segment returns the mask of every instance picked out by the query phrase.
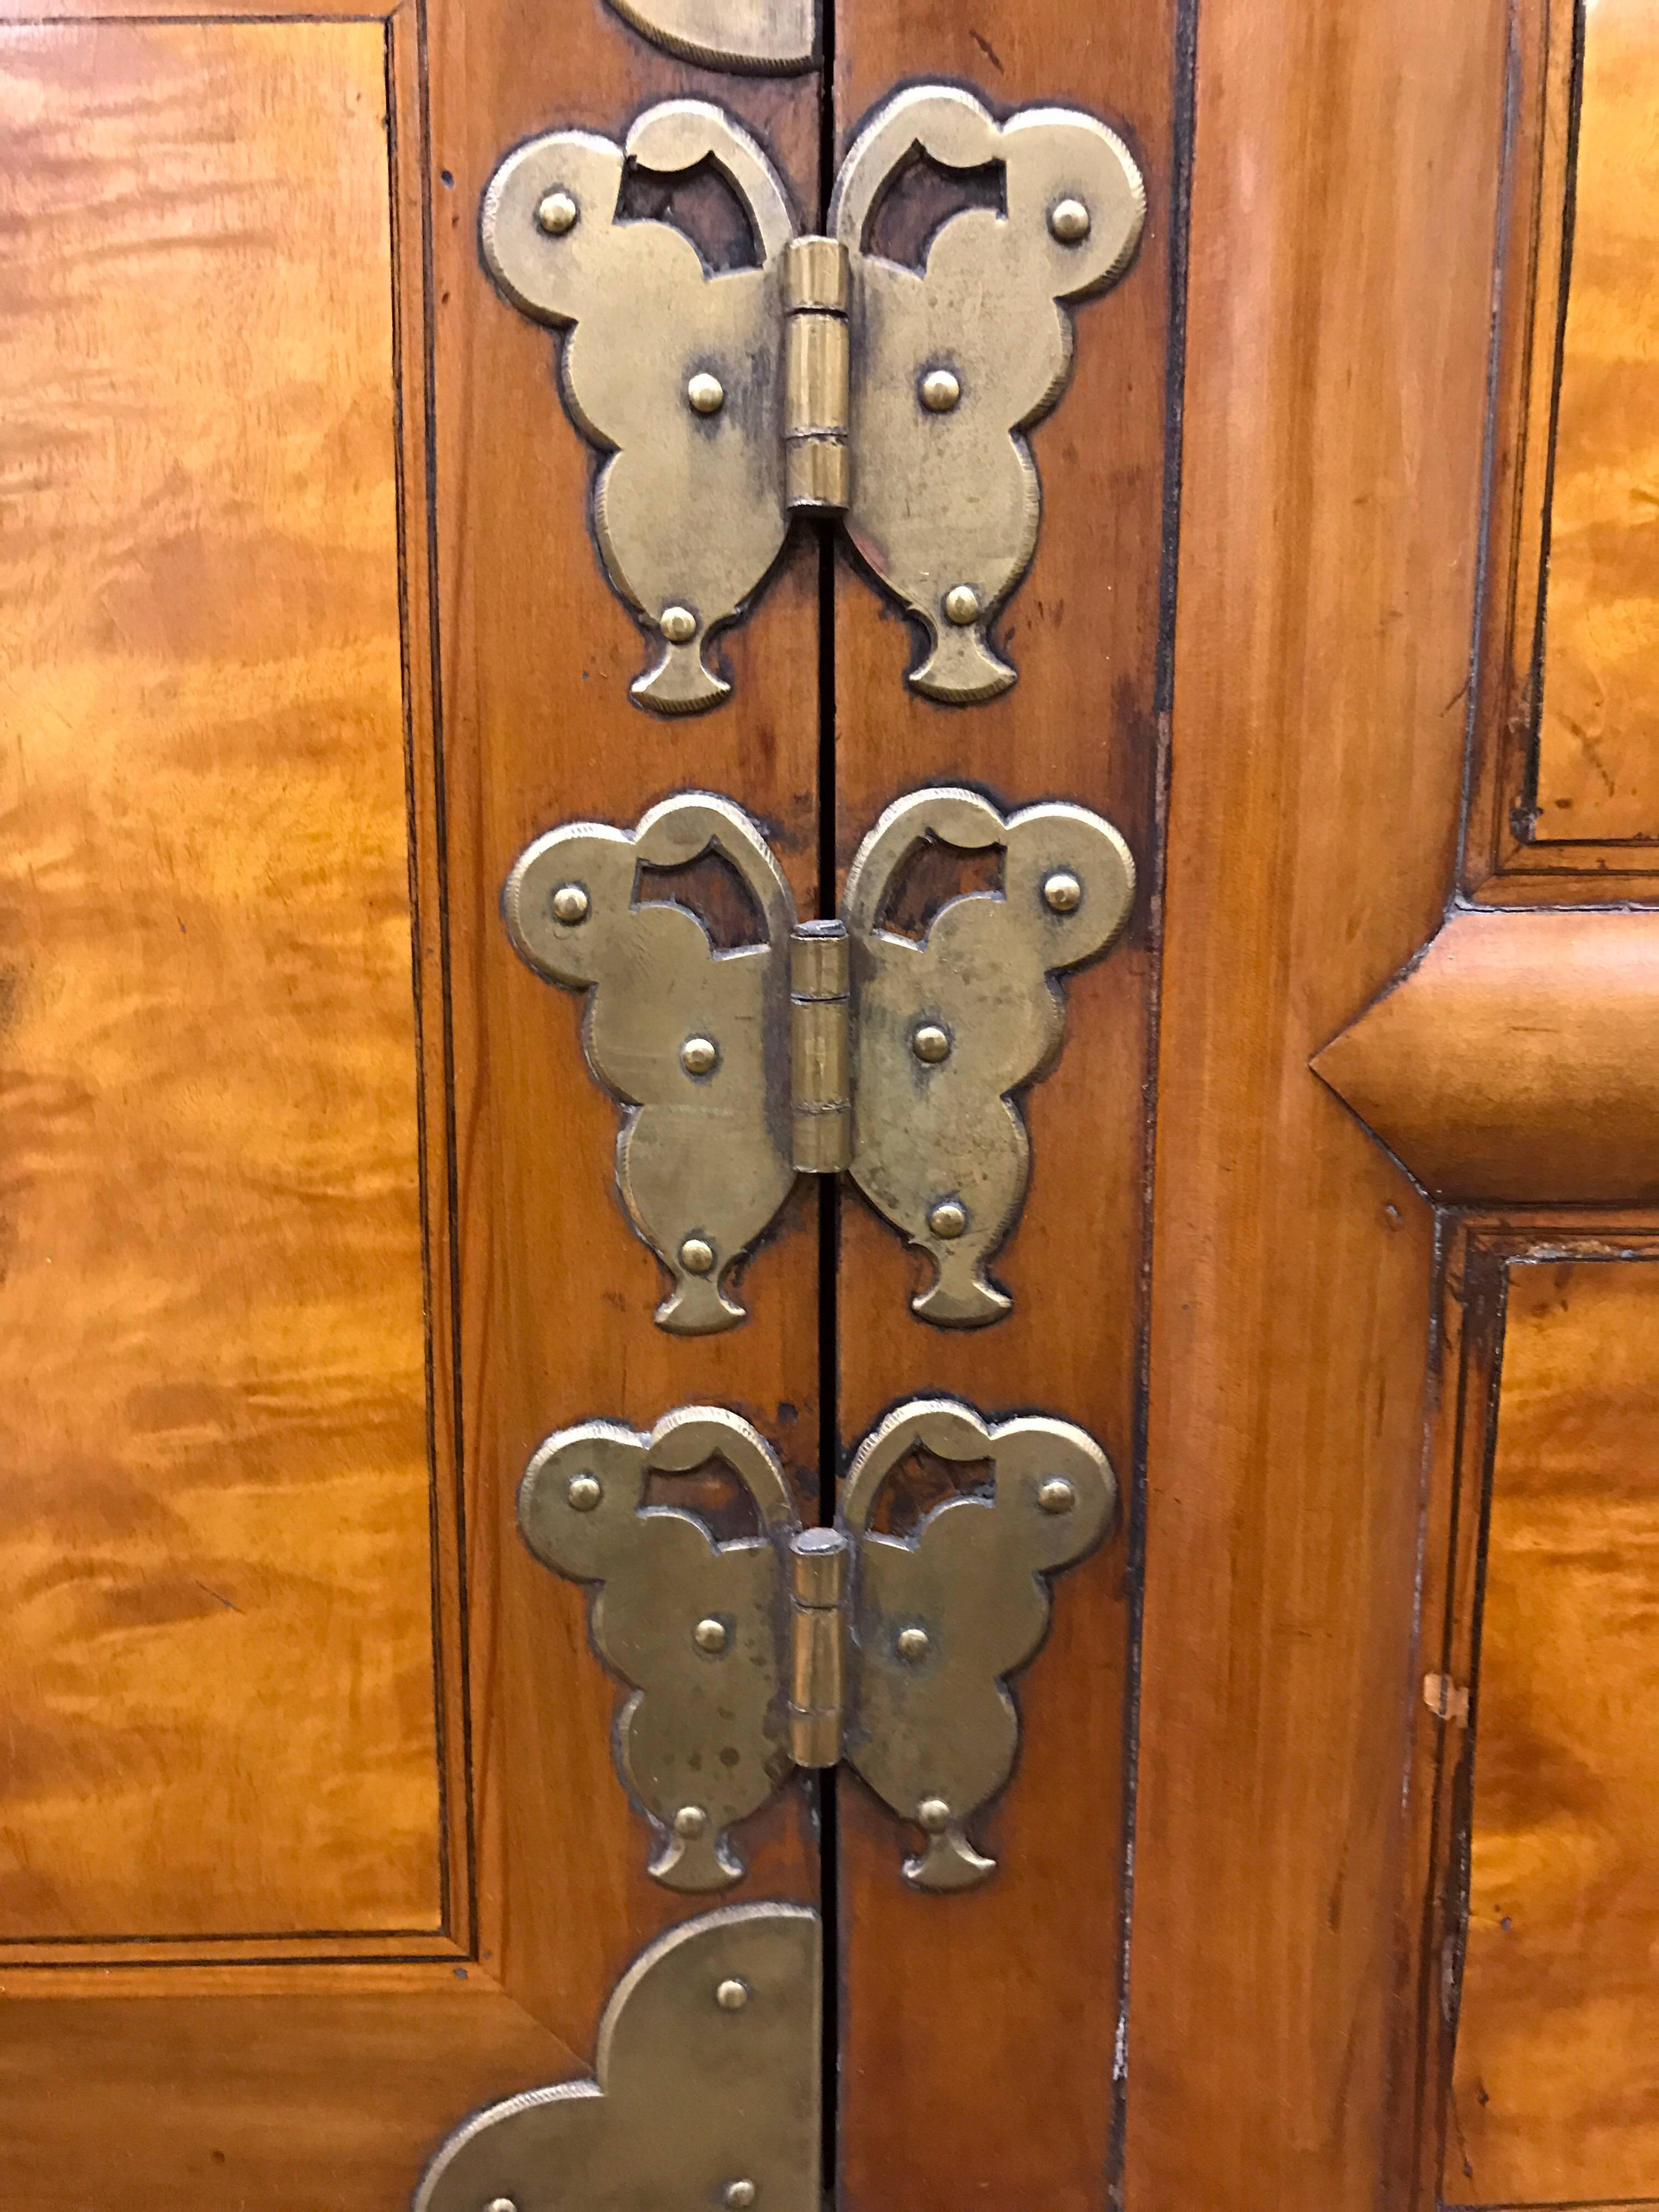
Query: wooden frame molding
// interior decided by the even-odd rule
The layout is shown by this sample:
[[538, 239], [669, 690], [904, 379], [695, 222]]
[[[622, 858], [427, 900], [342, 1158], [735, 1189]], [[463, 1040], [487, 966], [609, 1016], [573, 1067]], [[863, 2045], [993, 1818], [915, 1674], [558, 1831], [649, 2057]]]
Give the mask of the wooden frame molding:
[[1650, 1138], [1659, 1109], [1659, 915], [1644, 911], [1460, 911], [1370, 1007], [1315, 1058], [1313, 1067], [1432, 1197], [1442, 1202], [1641, 1205], [1659, 1201], [1659, 1168]]

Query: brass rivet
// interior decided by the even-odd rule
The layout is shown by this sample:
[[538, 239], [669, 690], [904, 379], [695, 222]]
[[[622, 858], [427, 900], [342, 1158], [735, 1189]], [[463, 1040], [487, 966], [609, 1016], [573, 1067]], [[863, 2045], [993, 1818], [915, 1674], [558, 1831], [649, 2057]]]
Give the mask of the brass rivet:
[[566, 191], [556, 190], [545, 194], [536, 209], [536, 222], [541, 231], [549, 236], [563, 236], [574, 228], [579, 220], [580, 208], [574, 198]]
[[931, 411], [940, 413], [951, 411], [958, 405], [962, 394], [961, 384], [956, 374], [947, 368], [937, 367], [927, 371], [921, 380], [920, 392], [924, 406]]
[[1070, 914], [1077, 909], [1082, 899], [1082, 887], [1079, 879], [1069, 871], [1054, 872], [1046, 878], [1042, 887], [1043, 902], [1055, 914]]
[[736, 2212], [744, 2212], [744, 2209], [753, 2207], [757, 2200], [757, 2190], [755, 2182], [745, 2178], [731, 2182], [725, 2190], [724, 2201], [727, 2207], [736, 2208]]
[[721, 2009], [730, 2012], [740, 2011], [747, 2005], [750, 1994], [748, 1985], [738, 1978], [726, 1978], [718, 1984], [715, 1993], [716, 2002]]
[[664, 638], [672, 644], [684, 645], [689, 643], [696, 635], [697, 621], [694, 612], [684, 606], [676, 605], [666, 607], [660, 618], [659, 629]]
[[981, 603], [978, 594], [969, 585], [959, 584], [946, 594], [944, 604], [945, 614], [953, 624], [963, 627], [970, 625], [978, 620], [981, 613]]
[[694, 1036], [687, 1039], [681, 1049], [680, 1057], [682, 1066], [687, 1073], [695, 1076], [706, 1075], [714, 1068], [719, 1058], [718, 1048], [713, 1040], [701, 1036]]
[[692, 1805], [681, 1808], [675, 1814], [673, 1826], [676, 1835], [684, 1840], [694, 1840], [702, 1837], [708, 1826], [708, 1814], [702, 1807]]
[[1072, 1483], [1063, 1477], [1050, 1477], [1042, 1481], [1037, 1493], [1038, 1502], [1042, 1510], [1052, 1515], [1063, 1515], [1073, 1511], [1076, 1503], [1076, 1492]]
[[896, 1646], [899, 1656], [908, 1662], [915, 1662], [927, 1656], [931, 1648], [931, 1642], [927, 1632], [921, 1627], [912, 1626], [902, 1631], [898, 1636]]
[[949, 1033], [941, 1024], [924, 1024], [917, 1028], [912, 1037], [912, 1050], [916, 1059], [928, 1065], [938, 1065], [948, 1058], [951, 1048], [951, 1040]]
[[709, 1616], [699, 1621], [694, 1631], [694, 1640], [700, 1650], [709, 1654], [719, 1654], [726, 1650], [728, 1641], [728, 1632], [724, 1624], [717, 1619]]
[[922, 1800], [918, 1806], [916, 1816], [918, 1823], [926, 1832], [937, 1835], [944, 1832], [951, 1824], [951, 1812], [948, 1802], [940, 1797], [931, 1796]]
[[1091, 228], [1091, 216], [1086, 205], [1078, 198], [1067, 198], [1059, 201], [1050, 211], [1048, 222], [1051, 233], [1057, 241], [1068, 246], [1079, 244], [1089, 237]]
[[688, 399], [692, 409], [700, 415], [707, 416], [719, 413], [724, 405], [726, 396], [723, 386], [718, 378], [707, 372], [700, 372], [690, 378], [687, 389]]
[[586, 920], [591, 909], [590, 896], [579, 884], [568, 883], [558, 886], [554, 892], [551, 902], [551, 910], [556, 919], [565, 927], [574, 927]]
[[689, 1273], [704, 1277], [714, 1270], [716, 1256], [714, 1248], [705, 1238], [691, 1236], [682, 1243], [679, 1255], [681, 1264]]
[[968, 1224], [967, 1211], [958, 1200], [948, 1200], [939, 1202], [932, 1208], [928, 1216], [928, 1226], [934, 1236], [945, 1241], [954, 1241], [963, 1235]]
[[591, 1474], [584, 1473], [572, 1477], [567, 1486], [567, 1499], [574, 1510], [585, 1513], [593, 1511], [600, 1503], [603, 1496], [602, 1484]]

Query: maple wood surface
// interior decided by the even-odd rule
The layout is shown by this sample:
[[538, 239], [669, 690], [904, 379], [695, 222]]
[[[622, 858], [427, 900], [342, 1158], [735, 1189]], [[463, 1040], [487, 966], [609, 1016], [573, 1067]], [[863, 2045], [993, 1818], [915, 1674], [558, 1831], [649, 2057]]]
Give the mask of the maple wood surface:
[[1487, 0], [1447, 11], [1433, 0], [1297, 0], [1266, 29], [1254, 0], [1205, 0], [1200, 23], [1153, 1255], [1146, 1549], [1124, 2200], [1130, 2212], [1375, 2212], [1387, 2149], [1389, 2051], [1434, 1227], [1429, 1207], [1311, 1073], [1308, 1061], [1433, 934], [1451, 886], [1460, 812], [1463, 700], [1474, 615], [1494, 230], [1508, 9]]
[[1659, 13], [1649, 0], [1592, 0], [1584, 15], [1576, 165], [1572, 174], [1570, 263], [1556, 399], [1534, 835], [1540, 840], [1659, 838]]
[[338, 25], [57, 27], [0, 34], [0, 380], [7, 416], [6, 646], [0, 680], [0, 1634], [9, 1723], [0, 1829], [0, 1935], [12, 1940], [438, 1929], [441, 1914], [418, 1124], [400, 654], [384, 31]]
[[[1031, 101], [1076, 104], [1124, 135], [1148, 181], [1149, 217], [1135, 264], [1115, 288], [1076, 311], [1070, 388], [1031, 441], [1044, 491], [1042, 532], [1031, 571], [992, 630], [1020, 673], [1002, 699], [963, 710], [931, 703], [904, 689], [915, 637], [862, 580], [843, 571], [836, 593], [836, 840], [842, 864], [891, 799], [923, 782], [970, 782], [1008, 809], [1053, 796], [1103, 811], [1128, 839], [1142, 881], [1131, 927], [1102, 962], [1066, 981], [1067, 1037], [1059, 1063], [1026, 1101], [1034, 1168], [1019, 1227], [992, 1270], [1015, 1299], [1010, 1317], [971, 1334], [933, 1330], [908, 1311], [925, 1267], [852, 1195], [842, 1203], [840, 1428], [849, 1445], [890, 1401], [921, 1391], [957, 1391], [991, 1416], [1034, 1406], [1090, 1429], [1114, 1457], [1127, 1509], [1134, 1475], [1151, 995], [1155, 971], [1159, 584], [1164, 542], [1176, 10], [1172, 0], [1085, 21], [1060, 0], [932, 0], [902, 7], [841, 0], [836, 94], [838, 149], [894, 83], [921, 76], [964, 82], [1003, 110]], [[975, 1829], [1000, 1866], [983, 1888], [954, 1898], [919, 1898], [900, 1881], [900, 1858], [917, 1840], [854, 1781], [841, 1783], [843, 2069], [839, 2177], [846, 2212], [951, 2212], [980, 2203], [1088, 2212], [1103, 2205], [1113, 2148], [1121, 1943], [1129, 1619], [1127, 1516], [1096, 1558], [1058, 1579], [1048, 1641], [1015, 1687], [1024, 1723], [1018, 1770], [1003, 1801]]]
[[359, 1990], [356, 1980], [318, 1991], [283, 1970], [283, 1994], [215, 1994], [216, 1974], [198, 1974], [186, 1993], [131, 1992], [131, 1977], [110, 1977], [101, 1996], [0, 2002], [0, 2197], [13, 2212], [176, 2212], [185, 2204], [228, 2212], [402, 2212], [449, 2118], [537, 2082], [581, 2075], [592, 2065], [591, 2043], [574, 2054], [493, 1987], [446, 1969], [410, 1987]]
[[1659, 1693], [1659, 1462], [1651, 1415], [1659, 1382], [1659, 1266], [1645, 1261], [1553, 1261], [1510, 1264], [1474, 1687], [1474, 1783], [1468, 1928], [1441, 2190], [1448, 2203], [1487, 2204], [1625, 2202], [1650, 2194], [1659, 2164], [1659, 1855], [1654, 1846], [1659, 1754], [1648, 1720]]
[[1435, 1197], [1450, 1200], [1652, 1203], [1659, 1195], [1659, 1169], [1649, 1138], [1659, 1110], [1659, 915], [1577, 912], [1463, 912], [1453, 917], [1413, 965], [1315, 1060], [1317, 1071]]

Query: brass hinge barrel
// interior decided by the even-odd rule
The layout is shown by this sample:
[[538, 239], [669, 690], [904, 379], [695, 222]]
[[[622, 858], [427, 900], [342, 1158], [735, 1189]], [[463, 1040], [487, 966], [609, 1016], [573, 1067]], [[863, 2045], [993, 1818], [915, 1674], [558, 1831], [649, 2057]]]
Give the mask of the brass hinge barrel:
[[791, 937], [791, 1062], [793, 1166], [801, 1172], [836, 1174], [850, 1166], [852, 1158], [850, 965], [850, 940], [845, 926], [838, 922], [811, 922], [796, 926]]
[[798, 1767], [830, 1769], [841, 1760], [845, 1684], [844, 1604], [848, 1579], [849, 1540], [836, 1529], [817, 1528], [797, 1533], [791, 1541], [792, 1610], [790, 1719], [791, 1753]]
[[784, 254], [786, 497], [791, 509], [836, 513], [846, 511], [850, 502], [850, 332], [848, 321], [850, 258], [846, 248], [827, 236], [806, 235], [792, 240]]

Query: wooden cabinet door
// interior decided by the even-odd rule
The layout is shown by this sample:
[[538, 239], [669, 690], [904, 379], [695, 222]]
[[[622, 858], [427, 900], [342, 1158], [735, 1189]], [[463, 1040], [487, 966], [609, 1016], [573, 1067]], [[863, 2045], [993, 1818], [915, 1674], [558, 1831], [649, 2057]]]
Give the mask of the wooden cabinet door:
[[[918, 1836], [850, 1771], [794, 1776], [742, 1831], [745, 1875], [719, 1902], [786, 1904], [818, 1916], [825, 2203], [859, 2212], [1426, 2212], [1439, 2206], [1656, 2205], [1655, 0], [729, 0], [815, 56], [742, 70], [685, 52], [728, 0], [0, 3], [0, 2197], [21, 2211], [395, 2212], [466, 2116], [520, 2092], [588, 2076], [607, 2000], [665, 1931], [710, 1908], [657, 1882], [612, 1755], [619, 1691], [591, 1644], [588, 1597], [532, 1559], [514, 1500], [530, 1455], [551, 1431], [594, 1419], [647, 1430], [678, 1407], [730, 1409], [775, 1448], [806, 1522], [830, 1518], [850, 1454], [912, 1398], [1085, 1427], [1111, 1455], [1122, 1509], [1105, 1543], [1056, 1586], [1012, 1778], [974, 1828], [989, 1880], [929, 1896], [901, 1873]], [[942, 705], [908, 685], [914, 634], [831, 526], [798, 523], [762, 593], [712, 649], [731, 693], [676, 718], [635, 702], [641, 626], [590, 532], [593, 453], [560, 403], [559, 340], [501, 296], [480, 252], [480, 209], [514, 147], [552, 129], [620, 138], [652, 104], [713, 102], [740, 119], [806, 228], [870, 113], [918, 82], [969, 88], [997, 114], [1071, 106], [1109, 124], [1139, 165], [1146, 213], [1133, 264], [1073, 315], [1070, 386], [1031, 444], [1042, 514], [1031, 569], [992, 624], [1018, 679], [1000, 697]], [[583, 1060], [583, 1008], [514, 957], [498, 911], [508, 872], [535, 838], [577, 820], [630, 827], [686, 791], [715, 793], [762, 824], [802, 917], [830, 917], [865, 834], [892, 802], [926, 785], [969, 786], [1005, 810], [1059, 799], [1109, 817], [1128, 843], [1139, 885], [1129, 926], [1105, 957], [1068, 980], [1066, 1042], [1023, 1099], [1032, 1174], [1018, 1224], [994, 1262], [1012, 1305], [994, 1325], [939, 1329], [910, 1308], [927, 1269], [848, 1184], [802, 1176], [743, 1275], [743, 1326], [703, 1337], [658, 1325], [663, 1274], [616, 1180], [617, 1109]], [[715, 268], [751, 250], [720, 184], [631, 178], [623, 213], [667, 215]], [[918, 161], [884, 210], [885, 252], [914, 260], [963, 199], [998, 206], [996, 175], [944, 178]], [[995, 886], [977, 860], [935, 846], [913, 888], [918, 932], [946, 897]], [[902, 1531], [939, 1501], [946, 1473], [922, 1462], [896, 1486]], [[719, 882], [659, 886], [720, 920]]]

